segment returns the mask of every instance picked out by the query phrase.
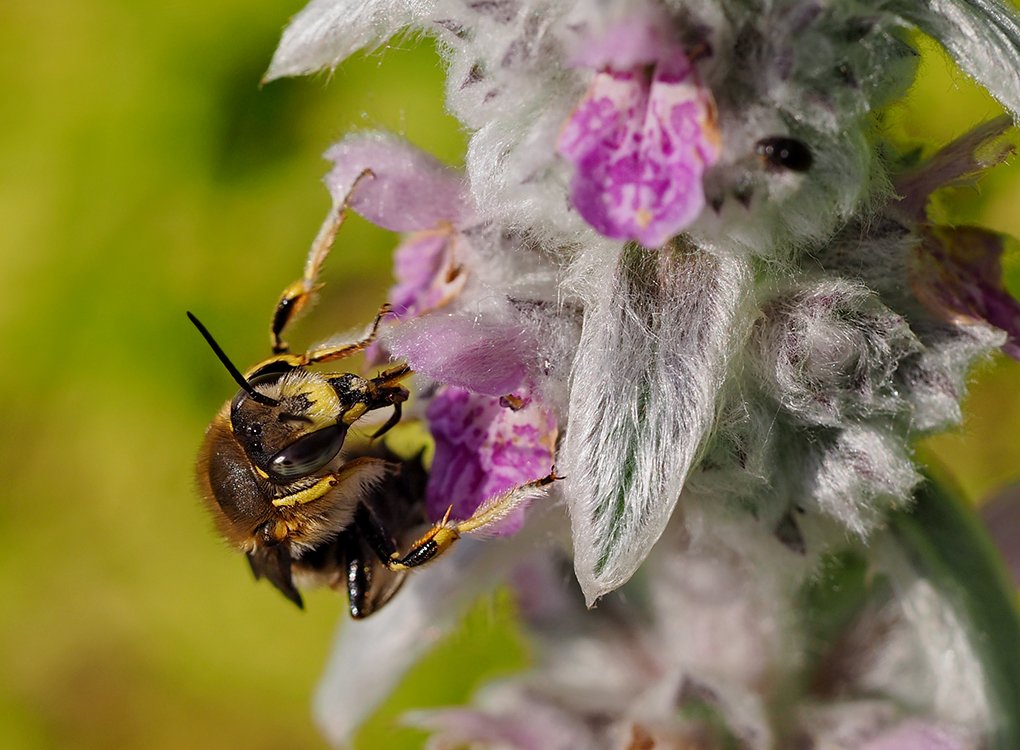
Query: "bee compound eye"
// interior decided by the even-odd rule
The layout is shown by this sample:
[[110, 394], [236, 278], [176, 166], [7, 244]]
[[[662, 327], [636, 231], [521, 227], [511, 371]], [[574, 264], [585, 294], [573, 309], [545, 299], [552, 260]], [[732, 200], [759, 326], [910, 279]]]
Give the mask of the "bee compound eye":
[[764, 160], [767, 165], [774, 168], [800, 172], [805, 172], [809, 170], [813, 162], [811, 150], [804, 142], [793, 138], [782, 136], [771, 136], [759, 140], [755, 146], [755, 153]]
[[281, 479], [289, 480], [309, 475], [327, 465], [338, 453], [345, 439], [347, 428], [343, 423], [304, 435], [280, 451], [270, 460], [268, 469], [271, 474]]

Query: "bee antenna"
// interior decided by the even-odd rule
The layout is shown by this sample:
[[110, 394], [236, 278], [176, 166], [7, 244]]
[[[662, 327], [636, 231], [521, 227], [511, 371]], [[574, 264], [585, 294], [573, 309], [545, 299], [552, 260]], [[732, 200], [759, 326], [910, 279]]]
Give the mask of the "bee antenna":
[[252, 399], [266, 406], [279, 406], [279, 401], [257, 391], [245, 378], [242, 373], [238, 370], [202, 323], [191, 312], [187, 311], [188, 318], [192, 322], [235, 381]]

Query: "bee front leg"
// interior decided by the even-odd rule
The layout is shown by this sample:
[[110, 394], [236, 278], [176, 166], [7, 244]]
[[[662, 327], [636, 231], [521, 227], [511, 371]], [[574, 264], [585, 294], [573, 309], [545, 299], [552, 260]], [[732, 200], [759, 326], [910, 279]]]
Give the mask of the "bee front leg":
[[303, 277], [287, 286], [282, 293], [277, 303], [271, 320], [270, 338], [273, 355], [289, 353], [289, 344], [283, 340], [283, 333], [288, 326], [312, 299], [321, 285], [317, 282], [319, 271], [346, 217], [346, 202], [334, 206], [313, 242]]
[[386, 422], [369, 437], [374, 440], [381, 437], [400, 422], [402, 415], [402, 405], [400, 401], [393, 404], [393, 412]]
[[270, 335], [272, 350], [274, 355], [289, 353], [289, 346], [282, 338], [284, 331], [288, 325], [308, 303], [321, 286], [318, 282], [319, 273], [333, 245], [335, 238], [345, 219], [351, 196], [362, 179], [373, 176], [371, 170], [365, 169], [355, 180], [344, 200], [333, 206], [312, 244], [302, 278], [286, 287], [277, 303], [271, 322]]

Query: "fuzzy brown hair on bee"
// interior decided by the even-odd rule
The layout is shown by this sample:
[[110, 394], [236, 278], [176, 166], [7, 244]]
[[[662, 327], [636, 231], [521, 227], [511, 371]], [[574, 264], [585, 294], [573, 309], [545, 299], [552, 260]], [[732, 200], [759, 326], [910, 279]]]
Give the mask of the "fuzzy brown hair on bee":
[[290, 600], [302, 607], [299, 585], [324, 584], [346, 590], [352, 617], [363, 618], [380, 607], [395, 593], [406, 571], [429, 562], [444, 553], [462, 534], [482, 530], [494, 524], [557, 477], [553, 474], [491, 499], [466, 520], [446, 519], [428, 529], [423, 510], [425, 471], [419, 460], [400, 460], [383, 446], [355, 437], [353, 450], [348, 442], [352, 426], [370, 412], [391, 407], [392, 415], [371, 437], [378, 438], [400, 422], [402, 405], [410, 395], [402, 383], [412, 372], [400, 363], [372, 377], [313, 369], [360, 353], [371, 344], [389, 307], [384, 304], [365, 336], [351, 343], [319, 345], [299, 355], [291, 352], [282, 332], [319, 289], [317, 276], [343, 218], [345, 206], [335, 208], [312, 248], [304, 277], [286, 288], [276, 306], [269, 331], [273, 355], [242, 374], [206, 329], [191, 312], [187, 314], [240, 389], [220, 410], [208, 428], [197, 461], [197, 485], [218, 530], [229, 543], [245, 553], [256, 578], [266, 578]]

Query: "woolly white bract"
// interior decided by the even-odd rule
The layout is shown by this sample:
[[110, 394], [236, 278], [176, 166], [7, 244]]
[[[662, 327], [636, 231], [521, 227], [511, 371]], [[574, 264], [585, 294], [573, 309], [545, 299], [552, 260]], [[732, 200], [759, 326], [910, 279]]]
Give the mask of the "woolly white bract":
[[[572, 0], [313, 0], [287, 27], [266, 79], [315, 72], [406, 29], [436, 37], [448, 66], [447, 105], [471, 133], [463, 179], [385, 135], [351, 136], [330, 153], [338, 165], [329, 184], [335, 195], [383, 226], [416, 232], [399, 252], [398, 274], [405, 318], [384, 337], [385, 347], [437, 386], [532, 403], [536, 416], [521, 429], [560, 442], [554, 460], [565, 479], [553, 489], [569, 508], [574, 569], [588, 606], [629, 581], [670, 527], [657, 555], [733, 559], [737, 568], [755, 572], [756, 587], [733, 594], [781, 630], [785, 608], [819, 559], [880, 533], [890, 512], [908, 505], [921, 478], [910, 456], [913, 437], [955, 423], [969, 365], [999, 346], [1019, 352], [1020, 310], [1000, 282], [1001, 237], [981, 229], [933, 227], [924, 212], [930, 193], [1003, 160], [1006, 119], [990, 123], [917, 165], [883, 144], [872, 113], [906, 91], [917, 63], [908, 32], [917, 28], [934, 38], [1014, 115], [1020, 110], [1020, 26], [1010, 7], [985, 0], [772, 0]], [[901, 729], [881, 705], [863, 720], [858, 742], [838, 738], [838, 707], [804, 709], [798, 730], [822, 747], [973, 747], [992, 722], [974, 658], [959, 644], [955, 674], [929, 657], [913, 676], [978, 687], [959, 717], [941, 697], [915, 701], [930, 722]], [[755, 725], [757, 735], [737, 734], [748, 747], [769, 747], [765, 698], [755, 697], [753, 680], [744, 673], [719, 680], [713, 705], [732, 726]], [[500, 471], [499, 441], [479, 429], [480, 473]], [[694, 654], [667, 665], [697, 683], [713, 670]], [[779, 661], [800, 658], [781, 638], [760, 646]], [[914, 626], [952, 618], [935, 594], [924, 606], [939, 614]], [[347, 195], [365, 167], [380, 181]], [[699, 618], [697, 607], [687, 612], [651, 612], [653, 619]], [[890, 696], [901, 674], [875, 678]], [[890, 558], [882, 563], [892, 579], [906, 566]], [[537, 427], [552, 414], [558, 429]]]

